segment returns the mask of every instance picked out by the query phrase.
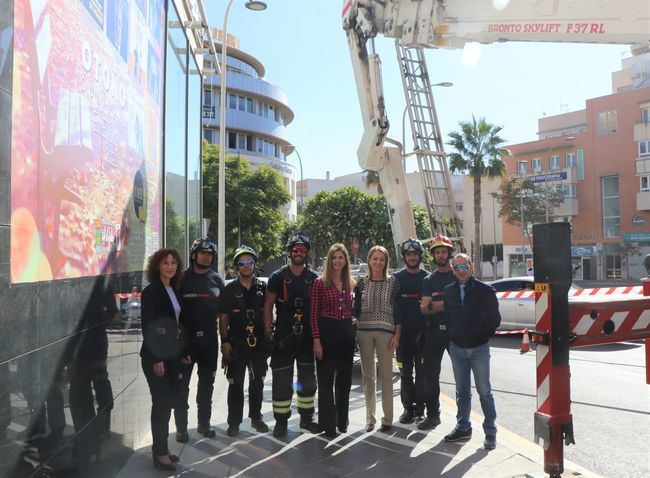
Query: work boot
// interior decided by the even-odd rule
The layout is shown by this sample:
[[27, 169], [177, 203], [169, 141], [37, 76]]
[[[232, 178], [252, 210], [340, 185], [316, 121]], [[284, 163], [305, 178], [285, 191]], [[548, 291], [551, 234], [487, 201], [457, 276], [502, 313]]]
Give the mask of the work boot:
[[216, 435], [215, 429], [211, 428], [209, 424], [205, 424], [201, 425], [200, 423], [197, 428], [197, 432], [207, 438], [214, 438]]
[[419, 430], [434, 430], [441, 422], [440, 417], [437, 413], [436, 415], [432, 415], [428, 416], [424, 419], [417, 423], [416, 428]]
[[316, 434], [321, 432], [320, 427], [317, 423], [313, 421], [313, 416], [303, 416], [305, 417], [301, 417], [299, 427], [307, 430], [310, 432]]
[[189, 441], [189, 435], [187, 431], [187, 430], [176, 431], [176, 441], [180, 443], [188, 443]]
[[273, 436], [276, 438], [281, 438], [287, 435], [287, 420], [276, 420], [276, 423], [273, 432]]
[[399, 422], [403, 424], [409, 424], [414, 422], [415, 415], [413, 410], [411, 409], [405, 409], [403, 413], [401, 414], [399, 418]]
[[238, 435], [239, 433], [239, 427], [238, 425], [230, 424], [227, 429], [226, 434], [230, 437], [234, 437]]
[[265, 424], [261, 418], [251, 418], [251, 424], [254, 429], [261, 433], [265, 433], [269, 431], [269, 427]]

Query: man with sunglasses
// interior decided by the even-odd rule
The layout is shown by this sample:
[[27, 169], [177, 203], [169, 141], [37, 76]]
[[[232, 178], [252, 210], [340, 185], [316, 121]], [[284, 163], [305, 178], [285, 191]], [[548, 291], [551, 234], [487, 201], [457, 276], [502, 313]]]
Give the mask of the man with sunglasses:
[[268, 367], [266, 354], [263, 347], [264, 335], [263, 312], [266, 285], [255, 276], [257, 256], [254, 250], [250, 247], [243, 245], [234, 252], [233, 263], [239, 277], [225, 287], [223, 293], [220, 310], [219, 328], [222, 344], [222, 362], [225, 366], [229, 384], [227, 401], [228, 405], [227, 435], [233, 437], [239, 433], [239, 427], [243, 419], [244, 393], [244, 378], [247, 368], [249, 377], [249, 415], [252, 427], [259, 432], [266, 433], [269, 429], [262, 419], [261, 409], [263, 394], [264, 379]]
[[399, 344], [396, 353], [397, 362], [401, 377], [400, 388], [401, 399], [404, 410], [398, 421], [403, 424], [416, 423], [423, 419], [424, 409], [424, 386], [422, 364], [422, 349], [423, 335], [426, 319], [420, 309], [420, 301], [422, 297], [422, 285], [424, 278], [429, 274], [421, 266], [424, 250], [420, 241], [416, 239], [410, 238], [400, 245], [400, 251], [405, 264], [404, 268], [394, 274], [398, 280], [400, 292], [398, 299], [398, 305], [402, 322], [402, 331]]
[[471, 438], [472, 432], [470, 419], [471, 405], [471, 375], [473, 374], [484, 417], [483, 428], [485, 434], [484, 449], [491, 450], [496, 447], [496, 411], [490, 383], [490, 348], [489, 341], [500, 324], [501, 319], [495, 289], [489, 285], [473, 277], [473, 266], [469, 256], [459, 252], [452, 260], [452, 269], [456, 280], [444, 289], [444, 309], [448, 315], [451, 342], [449, 350], [456, 386], [457, 424], [453, 431], [443, 438], [448, 442], [465, 442]]
[[[318, 424], [313, 421], [316, 386], [315, 366], [313, 350], [313, 342], [310, 323], [310, 310], [311, 286], [318, 275], [307, 266], [307, 259], [310, 249], [310, 240], [306, 234], [300, 232], [289, 236], [285, 247], [288, 255], [289, 263], [273, 273], [269, 278], [264, 311], [264, 323], [266, 340], [273, 350], [271, 359], [273, 412], [276, 423], [272, 434], [278, 438], [286, 436], [288, 420], [291, 414], [291, 404], [293, 392], [294, 360], [297, 368], [297, 406], [300, 417], [300, 427], [313, 432], [319, 432]], [[274, 304], [276, 313], [275, 328], [273, 333], [273, 308]]]
[[[216, 244], [208, 237], [195, 239], [190, 250], [190, 266], [184, 272], [180, 287], [180, 295], [183, 302], [185, 319], [187, 324], [190, 355], [198, 370], [198, 382], [196, 399], [198, 419], [197, 432], [207, 438], [214, 438], [215, 432], [210, 425], [214, 384], [217, 367], [218, 349], [217, 323], [219, 308], [219, 299], [225, 285], [220, 275], [211, 269], [216, 253]], [[177, 432], [175, 437], [178, 442], [185, 443], [189, 441], [188, 429], [189, 387], [194, 363], [181, 363], [179, 391], [174, 413]]]
[[436, 270], [427, 276], [423, 282], [421, 309], [422, 313], [426, 316], [425, 343], [423, 355], [423, 368], [425, 388], [425, 401], [427, 413], [427, 417], [415, 426], [420, 430], [432, 430], [440, 424], [440, 388], [439, 379], [443, 355], [449, 344], [448, 327], [448, 319], [444, 309], [443, 299], [445, 287], [455, 281], [450, 263], [453, 245], [450, 239], [443, 235], [437, 235], [430, 244], [430, 251], [433, 256]]

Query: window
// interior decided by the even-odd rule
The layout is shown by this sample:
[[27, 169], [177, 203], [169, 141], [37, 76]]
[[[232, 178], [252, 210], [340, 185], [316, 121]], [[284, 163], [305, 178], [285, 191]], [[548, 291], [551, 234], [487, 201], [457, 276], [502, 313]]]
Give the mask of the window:
[[576, 167], [576, 157], [575, 153], [567, 153], [566, 156], [566, 168], [572, 168]]
[[254, 139], [252, 135], [247, 135], [246, 138], [246, 150], [251, 152], [254, 151]]
[[576, 196], [576, 184], [565, 184], [561, 187], [563, 187], [564, 197], [567, 198], [575, 198]]
[[228, 132], [228, 148], [231, 149], [237, 149], [237, 134], [233, 132]]
[[650, 192], [650, 175], [648, 176], [641, 176], [640, 179], [640, 191], [643, 192]]
[[265, 103], [263, 103], [262, 106], [262, 116], [264, 117], [268, 117], [269, 105]]
[[526, 174], [527, 168], [527, 161], [518, 161], [517, 164], [517, 170], [518, 174]]
[[639, 145], [638, 148], [639, 152], [639, 156], [645, 156], [650, 155], [650, 140], [642, 140], [644, 141], [639, 141]]
[[604, 237], [620, 237], [620, 221], [619, 198], [619, 184], [617, 176], [602, 177], [603, 218], [603, 231]]
[[213, 130], [208, 128], [207, 128], [203, 130], [203, 138], [209, 142], [209, 143], [213, 144]]
[[246, 135], [242, 134], [238, 134], [237, 136], [238, 142], [238, 149], [241, 150], [245, 150], [246, 148]]
[[268, 105], [267, 118], [272, 119], [274, 118], [274, 108], [272, 105]]
[[249, 98], [247, 98], [246, 101], [246, 107], [247, 112], [252, 113], [254, 112], [253, 103], [253, 99]]
[[258, 137], [257, 143], [258, 141], [258, 153], [263, 153], [263, 148], [264, 142], [263, 144], [263, 139], [259, 138]]
[[551, 170], [555, 170], [560, 168], [560, 159], [558, 155], [551, 155], [549, 159], [550, 168]]
[[456, 208], [457, 212], [463, 212], [463, 203], [456, 203]]
[[536, 159], [532, 159], [532, 171], [535, 172], [541, 172], [541, 162], [540, 158], [534, 158]]
[[246, 109], [246, 98], [242, 96], [239, 96], [238, 99], [239, 110], [241, 111], [245, 111]]
[[231, 109], [236, 109], [237, 107], [237, 96], [235, 95], [229, 94], [228, 97], [228, 102], [229, 100], [228, 107]]
[[208, 89], [205, 89], [204, 92], [203, 104], [207, 106], [212, 106], [212, 91]]
[[597, 118], [597, 133], [599, 136], [604, 135], [615, 133], [617, 130], [617, 110], [609, 110], [611, 111], [602, 112], [598, 113]]
[[650, 123], [650, 107], [644, 107], [646, 108], [642, 108], [642, 122], [646, 124]]

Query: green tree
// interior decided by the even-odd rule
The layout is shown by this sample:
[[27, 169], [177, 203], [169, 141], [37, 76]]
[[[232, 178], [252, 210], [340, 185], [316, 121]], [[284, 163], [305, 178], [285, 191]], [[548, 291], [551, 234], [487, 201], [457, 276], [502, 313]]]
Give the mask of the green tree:
[[527, 178], [513, 176], [502, 182], [494, 196], [499, 205], [498, 216], [504, 218], [507, 223], [526, 229], [531, 229], [527, 225], [545, 222], [547, 211], [549, 215], [565, 201], [563, 188], [556, 186], [546, 187], [537, 185]]
[[[285, 220], [279, 208], [287, 203], [291, 198], [282, 181], [281, 175], [274, 169], [268, 166], [260, 166], [255, 172], [246, 160], [238, 156], [226, 156], [226, 263], [240, 243], [249, 245], [257, 251], [261, 262], [277, 257], [283, 252], [279, 239], [284, 228]], [[219, 150], [218, 146], [204, 142], [203, 148], [204, 200], [204, 216], [211, 219], [209, 235], [215, 239], [217, 238], [218, 210], [218, 176]]]
[[492, 177], [503, 176], [505, 172], [505, 163], [501, 160], [505, 156], [509, 156], [510, 152], [502, 146], [504, 141], [499, 134], [503, 127], [490, 124], [483, 118], [472, 117], [472, 121], [458, 123], [461, 131], [456, 131], [449, 134], [451, 140], [447, 143], [456, 151], [449, 154], [450, 161], [449, 165], [452, 173], [467, 173], [473, 178], [474, 206], [474, 236], [475, 272], [480, 278], [481, 274], [481, 242], [480, 227], [482, 211], [481, 204], [481, 181], [483, 177]]
[[185, 248], [184, 244], [185, 230], [184, 220], [180, 217], [175, 209], [173, 200], [167, 198], [165, 202], [165, 241], [166, 247], [178, 249], [182, 255]]
[[[383, 245], [391, 252], [392, 265], [396, 264], [387, 206], [383, 196], [367, 194], [351, 186], [330, 192], [322, 191], [305, 203], [304, 211], [296, 226], [311, 236], [313, 249], [319, 258], [325, 256], [329, 247], [336, 242], [343, 242], [350, 250], [353, 237], [357, 237], [360, 242], [359, 253], [352, 259], [357, 262], [365, 262], [367, 252], [373, 245]], [[414, 210], [417, 232], [419, 237], [429, 237], [428, 221], [425, 209], [415, 205]]]

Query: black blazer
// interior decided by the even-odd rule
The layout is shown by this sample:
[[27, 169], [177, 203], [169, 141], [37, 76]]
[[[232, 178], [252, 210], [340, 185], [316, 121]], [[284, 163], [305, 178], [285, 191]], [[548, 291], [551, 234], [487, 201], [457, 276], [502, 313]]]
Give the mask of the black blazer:
[[157, 279], [144, 288], [141, 295], [141, 307], [143, 342], [140, 353], [141, 357], [146, 357], [155, 362], [178, 359], [182, 356], [187, 355], [187, 344], [182, 301], [175, 290], [176, 297], [181, 307], [181, 313], [179, 319], [179, 325], [177, 325], [173, 304], [166, 290], [161, 281]]

